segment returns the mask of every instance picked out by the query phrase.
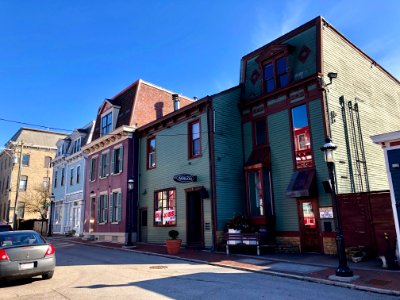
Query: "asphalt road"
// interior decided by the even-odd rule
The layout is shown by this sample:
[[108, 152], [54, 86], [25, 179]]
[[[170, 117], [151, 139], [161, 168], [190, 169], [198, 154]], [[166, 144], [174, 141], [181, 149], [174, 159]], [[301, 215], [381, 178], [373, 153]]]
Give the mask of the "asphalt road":
[[2, 283], [0, 290], [0, 299], [147, 299], [282, 299], [389, 299], [399, 299], [395, 297], [331, 286], [236, 270], [155, 256], [69, 243], [55, 240], [57, 260], [57, 266], [54, 277], [49, 280], [43, 280], [38, 277], [33, 279]]

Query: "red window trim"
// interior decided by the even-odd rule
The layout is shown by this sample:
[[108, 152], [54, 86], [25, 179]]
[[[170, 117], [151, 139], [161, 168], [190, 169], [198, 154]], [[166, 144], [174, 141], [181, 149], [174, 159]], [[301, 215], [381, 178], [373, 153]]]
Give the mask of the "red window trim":
[[[146, 166], [147, 170], [155, 169], [157, 165], [156, 160], [156, 150], [155, 150], [154, 155], [154, 160], [155, 164], [154, 167], [151, 167], [149, 164], [150, 145], [150, 141], [152, 141], [154, 139], [156, 142], [156, 138], [154, 135], [153, 137], [149, 137], [147, 140], [146, 147]], [[156, 144], [156, 148], [154, 148], [157, 149], [157, 145]]]
[[[197, 158], [202, 156], [202, 149], [201, 147], [202, 143], [201, 124], [201, 120], [199, 119], [193, 121], [188, 124], [188, 159], [192, 159]], [[192, 129], [194, 124], [195, 124], [198, 123], [199, 125], [199, 131], [200, 149], [200, 153], [196, 155], [193, 155], [193, 134]]]
[[[164, 188], [166, 189], [162, 189], [154, 191], [153, 214], [153, 226], [156, 227], [176, 227], [178, 223], [177, 216], [177, 198], [176, 188]], [[175, 193], [175, 224], [167, 224], [169, 225], [158, 224], [155, 222], [155, 218], [156, 206], [158, 209], [158, 193], [161, 192], [168, 191], [166, 192], [173, 190]]]

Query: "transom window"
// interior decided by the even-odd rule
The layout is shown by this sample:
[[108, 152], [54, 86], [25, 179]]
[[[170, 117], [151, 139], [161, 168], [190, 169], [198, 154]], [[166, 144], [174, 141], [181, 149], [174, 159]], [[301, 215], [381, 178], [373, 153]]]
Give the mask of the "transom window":
[[102, 117], [101, 122], [101, 135], [103, 136], [107, 134], [112, 131], [112, 112], [110, 112]]
[[176, 225], [176, 193], [175, 189], [168, 189], [155, 192], [154, 216], [154, 224], [157, 226], [172, 226]]
[[150, 169], [155, 168], [156, 166], [156, 141], [155, 137], [151, 137], [153, 138], [148, 139], [147, 146], [147, 168]]
[[190, 148], [189, 151], [189, 157], [192, 158], [196, 157], [201, 156], [201, 140], [200, 123], [200, 119], [189, 124], [189, 137], [190, 139], [189, 144]]
[[275, 89], [280, 88], [287, 86], [289, 82], [288, 78], [287, 65], [287, 57], [282, 57], [271, 62], [265, 65], [264, 66], [264, 82], [266, 94], [275, 90]]

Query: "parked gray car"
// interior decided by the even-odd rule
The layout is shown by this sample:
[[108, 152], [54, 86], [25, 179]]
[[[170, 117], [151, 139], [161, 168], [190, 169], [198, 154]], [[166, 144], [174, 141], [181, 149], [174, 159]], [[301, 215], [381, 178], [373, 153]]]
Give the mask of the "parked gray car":
[[43, 279], [49, 279], [53, 277], [56, 262], [55, 253], [55, 249], [53, 245], [48, 243], [41, 235], [34, 231], [14, 231], [0, 232], [0, 280], [7, 280], [21, 278], [28, 278], [41, 275]]

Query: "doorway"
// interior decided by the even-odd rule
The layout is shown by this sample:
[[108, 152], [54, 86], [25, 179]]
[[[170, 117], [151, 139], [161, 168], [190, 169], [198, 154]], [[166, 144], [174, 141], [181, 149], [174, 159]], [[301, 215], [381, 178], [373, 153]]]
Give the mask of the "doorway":
[[147, 208], [140, 208], [139, 213], [139, 214], [140, 233], [139, 240], [142, 242], [147, 242], [147, 236], [148, 212]]
[[319, 223], [319, 219], [317, 201], [316, 199], [298, 199], [298, 207], [300, 227], [300, 232], [301, 246], [302, 252], [321, 252], [321, 241]]
[[90, 219], [89, 228], [89, 232], [94, 232], [95, 216], [96, 203], [96, 199], [97, 198], [94, 197], [90, 198]]
[[200, 248], [204, 247], [203, 228], [203, 205], [200, 190], [196, 191], [187, 192], [186, 196], [187, 202], [187, 246], [192, 247]]

